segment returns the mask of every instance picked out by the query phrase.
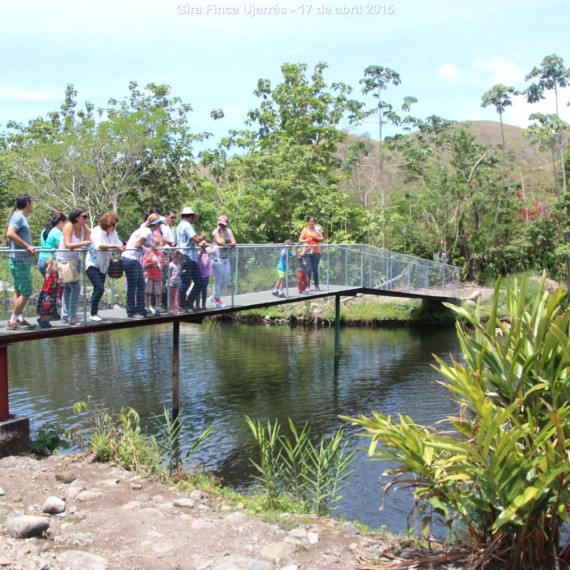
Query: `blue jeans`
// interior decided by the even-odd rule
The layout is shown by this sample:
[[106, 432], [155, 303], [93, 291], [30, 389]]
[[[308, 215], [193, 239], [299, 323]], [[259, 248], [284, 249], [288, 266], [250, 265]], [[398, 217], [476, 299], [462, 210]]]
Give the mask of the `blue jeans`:
[[98, 314], [100, 300], [104, 294], [106, 274], [102, 273], [99, 269], [91, 265], [86, 271], [86, 274], [93, 286], [93, 290], [91, 298], [91, 309], [90, 314], [93, 316]]
[[137, 314], [141, 314], [145, 316], [147, 313], [144, 301], [145, 281], [143, 268], [139, 261], [123, 257], [121, 257], [127, 281], [127, 290], [126, 309], [128, 317]]
[[319, 265], [321, 254], [319, 253], [313, 253], [312, 255], [308, 255], [309, 265], [309, 269], [308, 273], [309, 277], [309, 283], [310, 285], [311, 275], [312, 273], [314, 287], [319, 287]]
[[62, 318], [77, 319], [77, 311], [79, 298], [81, 289], [81, 285], [79, 281], [75, 282], [65, 283], [63, 288], [62, 307]]

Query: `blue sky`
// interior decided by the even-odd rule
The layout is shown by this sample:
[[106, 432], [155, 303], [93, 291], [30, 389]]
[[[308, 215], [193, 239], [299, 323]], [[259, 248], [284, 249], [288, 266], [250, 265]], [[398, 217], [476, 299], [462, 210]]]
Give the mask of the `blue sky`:
[[[367, 65], [379, 65], [397, 70], [403, 84], [386, 92], [386, 100], [397, 105], [406, 94], [420, 99], [412, 114], [424, 118], [433, 113], [453, 120], [498, 120], [494, 108], [481, 109], [481, 95], [498, 82], [524, 88], [524, 76], [547, 55], [557, 53], [570, 68], [570, 8], [566, 0], [396, 0], [389, 2], [325, 0], [243, 0], [196, 1], [148, 0], [21, 0], [0, 0], [0, 131], [10, 119], [23, 122], [59, 108], [67, 84], [72, 83], [79, 92], [79, 100], [105, 106], [109, 98], [121, 99], [128, 94], [129, 81], [165, 83], [171, 86], [173, 93], [192, 105], [191, 125], [195, 132], [208, 131], [218, 137], [232, 128], [241, 128], [247, 112], [258, 104], [253, 92], [260, 77], [280, 81], [280, 67], [284, 62], [313, 64], [327, 62], [326, 80], [352, 84], [354, 97], [364, 99], [359, 82]], [[506, 123], [526, 127], [530, 112], [554, 112], [553, 99], [529, 107], [520, 99], [503, 116]], [[562, 118], [570, 122], [570, 88], [560, 94]], [[215, 124], [208, 115], [213, 108], [222, 108], [227, 116]], [[377, 128], [372, 122], [357, 129], [375, 136]]]

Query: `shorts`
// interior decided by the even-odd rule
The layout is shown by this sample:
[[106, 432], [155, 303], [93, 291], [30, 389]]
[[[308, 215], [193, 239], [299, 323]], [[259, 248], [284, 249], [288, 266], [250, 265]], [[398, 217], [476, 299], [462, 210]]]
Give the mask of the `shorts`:
[[286, 276], [286, 272], [284, 270], [278, 269], [277, 270], [277, 274], [279, 279], [284, 279]]
[[17, 260], [10, 258], [9, 261], [9, 266], [14, 282], [14, 288], [23, 296], [30, 296], [32, 293], [32, 287], [31, 264], [28, 260]]
[[163, 286], [162, 281], [154, 280], [147, 277], [145, 285], [145, 293], [147, 294], [162, 295]]

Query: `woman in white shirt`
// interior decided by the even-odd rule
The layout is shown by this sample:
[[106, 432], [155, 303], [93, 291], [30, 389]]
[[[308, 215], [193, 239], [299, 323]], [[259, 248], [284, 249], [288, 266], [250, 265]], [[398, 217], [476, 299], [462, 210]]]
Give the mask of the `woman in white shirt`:
[[127, 280], [127, 292], [126, 309], [128, 318], [132, 318], [139, 319], [147, 316], [147, 311], [145, 307], [145, 280], [144, 273], [141, 261], [144, 252], [144, 248], [152, 247], [153, 243], [152, 238], [152, 233], [158, 226], [161, 222], [161, 216], [156, 213], [151, 213], [143, 224], [131, 235], [123, 252], [121, 258]]
[[92, 245], [86, 258], [86, 273], [93, 286], [93, 290], [91, 298], [90, 321], [99, 322], [105, 320], [98, 315], [99, 305], [105, 289], [105, 284], [106, 274], [114, 251], [124, 252], [125, 248], [122, 243], [117, 234], [116, 229], [119, 219], [116, 213], [110, 212], [103, 215], [99, 220], [99, 224], [91, 231], [91, 239]]

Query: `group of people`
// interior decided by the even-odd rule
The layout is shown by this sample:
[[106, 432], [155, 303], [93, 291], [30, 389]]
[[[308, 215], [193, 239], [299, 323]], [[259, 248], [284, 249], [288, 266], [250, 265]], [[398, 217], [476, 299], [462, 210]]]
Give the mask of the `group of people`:
[[[230, 283], [229, 248], [235, 247], [237, 241], [228, 225], [228, 217], [220, 214], [210, 239], [203, 233], [197, 234], [193, 226], [199, 215], [187, 206], [178, 215], [175, 210], [168, 210], [164, 216], [156, 209], [150, 211], [124, 245], [117, 233], [118, 215], [112, 211], [102, 215], [95, 227], [90, 228], [88, 210], [83, 207], [73, 207], [68, 215], [58, 212], [51, 216], [45, 229], [41, 232], [39, 253], [32, 244], [31, 233], [27, 219], [34, 209], [31, 195], [22, 194], [16, 197], [16, 207], [7, 223], [6, 236], [10, 250], [9, 266], [14, 282], [13, 310], [7, 325], [10, 330], [30, 330], [36, 327], [24, 319], [23, 311], [32, 293], [31, 261], [37, 254], [37, 266], [44, 279], [37, 306], [39, 327], [51, 328], [50, 321], [59, 319], [73, 327], [81, 324], [77, 314], [80, 292], [80, 249], [89, 248], [85, 257], [85, 272], [93, 287], [89, 319], [98, 323], [105, 319], [99, 315], [99, 305], [105, 289], [105, 281], [114, 252], [120, 253], [121, 266], [126, 276], [126, 311], [129, 318], [142, 318], [167, 311], [167, 298], [170, 296], [170, 309], [173, 314], [204, 309], [208, 300], [217, 308], [225, 307], [221, 299], [222, 290]], [[209, 277], [214, 274], [213, 294], [208, 297]], [[61, 316], [57, 310], [57, 300], [61, 298]], [[174, 248], [166, 258], [164, 248]], [[177, 217], [180, 221], [175, 228]]]

